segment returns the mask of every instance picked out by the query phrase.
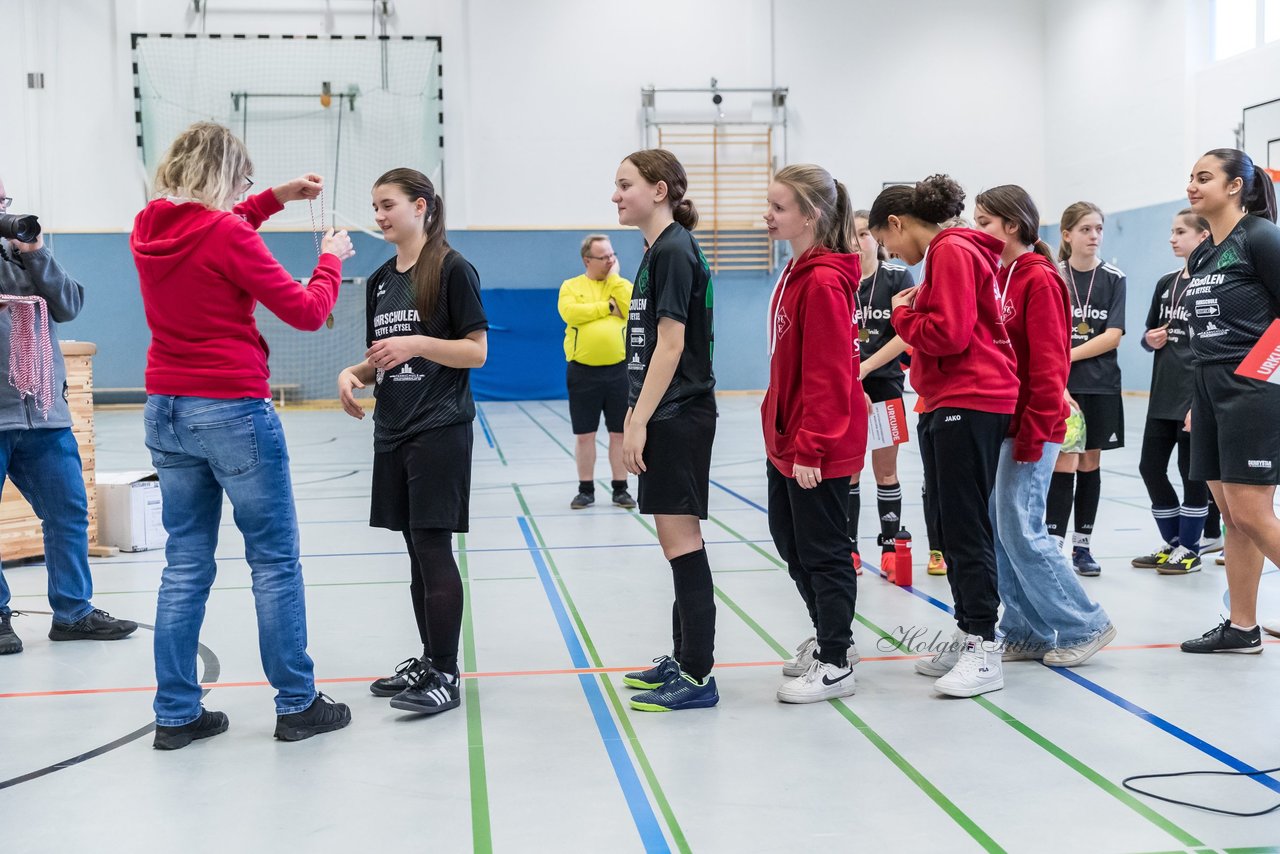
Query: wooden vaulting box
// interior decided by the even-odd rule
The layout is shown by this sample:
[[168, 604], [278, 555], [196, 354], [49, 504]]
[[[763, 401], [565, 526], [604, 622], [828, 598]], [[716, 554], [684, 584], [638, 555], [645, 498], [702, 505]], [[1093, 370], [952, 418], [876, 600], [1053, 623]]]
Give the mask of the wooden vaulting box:
[[[76, 438], [82, 461], [89, 513], [89, 540], [91, 547], [98, 542], [95, 471], [95, 447], [92, 390], [92, 361], [97, 346], [88, 342], [62, 341], [61, 348], [66, 367], [69, 405], [73, 423], [73, 433]], [[12, 560], [42, 555], [44, 551], [41, 525], [33, 510], [13, 484], [6, 481], [0, 503], [0, 560]]]

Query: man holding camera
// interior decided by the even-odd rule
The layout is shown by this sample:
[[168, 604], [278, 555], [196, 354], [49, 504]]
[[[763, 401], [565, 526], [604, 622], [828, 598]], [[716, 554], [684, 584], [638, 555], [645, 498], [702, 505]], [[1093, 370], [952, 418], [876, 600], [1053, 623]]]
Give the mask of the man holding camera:
[[561, 283], [558, 301], [559, 314], [566, 324], [564, 351], [568, 363], [566, 376], [571, 424], [576, 439], [575, 454], [579, 484], [578, 493], [570, 503], [571, 509], [584, 509], [595, 502], [593, 475], [596, 459], [595, 439], [602, 411], [609, 436], [609, 456], [613, 505], [628, 509], [637, 506], [627, 488], [627, 476], [622, 457], [623, 432], [628, 400], [628, 381], [624, 362], [626, 318], [631, 299], [632, 283], [618, 275], [618, 261], [607, 235], [591, 234], [580, 244], [585, 273]]
[[[26, 498], [42, 521], [48, 582], [48, 597], [53, 613], [51, 640], [113, 640], [127, 637], [138, 628], [135, 622], [116, 619], [91, 605], [92, 582], [88, 560], [88, 509], [81, 462], [66, 396], [65, 365], [58, 346], [57, 323], [73, 320], [82, 307], [83, 288], [56, 263], [32, 219], [6, 216], [12, 201], [0, 180], [0, 304], [0, 365], [9, 382], [0, 382], [0, 489], [6, 476]], [[54, 357], [49, 367], [51, 400], [41, 400], [39, 390], [15, 388], [19, 366], [11, 364], [13, 336], [37, 338], [44, 332], [40, 312], [34, 310], [36, 329], [15, 330], [15, 312], [5, 297], [39, 297], [47, 306], [47, 331]], [[0, 570], [0, 655], [22, 652], [22, 643], [11, 624], [10, 590]], [[41, 359], [41, 347], [18, 347], [23, 360]]]

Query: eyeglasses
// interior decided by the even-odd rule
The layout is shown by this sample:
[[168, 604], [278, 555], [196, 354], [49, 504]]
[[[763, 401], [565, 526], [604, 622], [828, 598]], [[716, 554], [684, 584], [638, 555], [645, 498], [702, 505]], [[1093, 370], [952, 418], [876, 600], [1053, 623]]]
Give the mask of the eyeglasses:
[[0, 198], [0, 210], [7, 210], [11, 205], [13, 201], [12, 197], [4, 196]]
[[604, 256], [598, 256], [588, 255], [583, 257], [592, 260], [603, 261], [607, 261], [614, 260], [617, 258], [616, 254], [612, 253]]
[[244, 192], [248, 193], [250, 189], [254, 186], [254, 182], [252, 178], [247, 177], [244, 179], [246, 186]]

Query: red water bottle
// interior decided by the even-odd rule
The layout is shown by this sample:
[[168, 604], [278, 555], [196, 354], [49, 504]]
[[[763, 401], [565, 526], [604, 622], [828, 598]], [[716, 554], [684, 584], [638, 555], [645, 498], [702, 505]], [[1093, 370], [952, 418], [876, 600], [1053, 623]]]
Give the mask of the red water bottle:
[[906, 529], [900, 529], [897, 533], [894, 540], [894, 572], [891, 581], [900, 586], [912, 586], [912, 578], [911, 534]]

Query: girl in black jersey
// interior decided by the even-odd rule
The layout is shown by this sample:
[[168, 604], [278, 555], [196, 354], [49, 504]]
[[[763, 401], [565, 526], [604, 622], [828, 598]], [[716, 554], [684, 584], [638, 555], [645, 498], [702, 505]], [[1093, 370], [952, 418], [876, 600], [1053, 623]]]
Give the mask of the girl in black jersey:
[[[906, 343], [893, 331], [891, 297], [915, 285], [906, 266], [887, 262], [887, 254], [870, 233], [867, 223], [869, 211], [861, 210], [853, 212], [863, 276], [856, 297], [857, 322], [861, 357], [860, 380], [871, 404], [903, 398], [904, 372], [899, 358], [906, 349]], [[880, 566], [890, 576], [894, 570], [894, 539], [901, 528], [902, 494], [897, 472], [898, 445], [871, 450], [872, 469], [875, 480], [880, 532], [876, 540], [881, 549]], [[859, 484], [856, 477], [851, 484], [848, 505], [848, 533], [853, 542], [852, 559], [856, 570], [861, 570], [861, 560], [857, 543], [861, 498]], [[930, 571], [935, 572], [931, 555]]]
[[1098, 510], [1101, 488], [1100, 451], [1124, 447], [1124, 428], [1120, 370], [1116, 352], [1124, 332], [1126, 278], [1121, 271], [1099, 258], [1104, 218], [1100, 209], [1088, 201], [1071, 204], [1061, 216], [1060, 272], [1067, 284], [1071, 310], [1071, 367], [1066, 396], [1072, 407], [1083, 411], [1086, 427], [1085, 452], [1078, 454], [1061, 453], [1051, 483], [1047, 501], [1046, 526], [1050, 534], [1064, 542], [1069, 517], [1075, 512], [1072, 559], [1076, 572], [1083, 576], [1098, 576], [1102, 569], [1091, 554], [1091, 537]]
[[673, 655], [658, 657], [653, 668], [624, 675], [624, 685], [646, 689], [632, 697], [631, 707], [647, 712], [713, 707], [719, 699], [712, 670], [715, 629], [714, 587], [699, 523], [708, 516], [709, 471], [716, 416], [712, 362], [712, 317], [713, 289], [710, 268], [691, 232], [699, 218], [686, 193], [688, 182], [684, 168], [668, 150], [650, 149], [630, 154], [617, 168], [614, 197], [620, 224], [638, 227], [649, 245], [634, 281], [628, 328], [629, 407], [624, 428], [623, 460], [629, 472], [638, 475], [638, 511], [654, 515], [659, 541], [674, 573]]
[[1272, 507], [1280, 472], [1280, 386], [1241, 364], [1280, 314], [1280, 230], [1275, 226], [1276, 204], [1273, 182], [1242, 150], [1220, 148], [1206, 153], [1194, 166], [1187, 191], [1191, 209], [1208, 221], [1212, 237], [1194, 250], [1187, 263], [1191, 278], [1182, 299], [1191, 327], [1191, 345], [1195, 363], [1192, 407], [1188, 418], [1191, 435], [1191, 478], [1207, 481], [1220, 510], [1226, 531], [1226, 568], [1231, 615], [1201, 637], [1182, 643], [1184, 653], [1262, 652], [1255, 605], [1264, 556], [1280, 564], [1280, 522]]
[[463, 609], [463, 587], [452, 549], [452, 533], [468, 531], [474, 407], [468, 373], [486, 362], [488, 324], [481, 304], [479, 279], [473, 267], [446, 242], [443, 202], [425, 174], [405, 168], [388, 171], [374, 185], [372, 195], [375, 220], [397, 252], [367, 280], [366, 358], [339, 373], [338, 386], [343, 409], [358, 420], [365, 414], [352, 392], [375, 382], [374, 439], [371, 526], [403, 532], [411, 568], [410, 594], [423, 652], [397, 666], [395, 674], [375, 681], [370, 686], [372, 694], [391, 698], [391, 707], [430, 715], [460, 706], [458, 647]]
[[[1133, 567], [1154, 568], [1162, 574], [1184, 574], [1200, 570], [1199, 549], [1208, 509], [1208, 486], [1202, 481], [1190, 480], [1190, 435], [1184, 429], [1185, 416], [1191, 405], [1193, 379], [1188, 318], [1180, 300], [1191, 278], [1185, 265], [1161, 278], [1156, 285], [1146, 323], [1146, 332], [1141, 342], [1144, 349], [1155, 353], [1139, 469], [1152, 502], [1152, 512], [1163, 543], [1150, 554], [1133, 559]], [[1177, 258], [1184, 259], [1209, 235], [1208, 222], [1187, 208], [1175, 215], [1169, 241]], [[1168, 475], [1169, 459], [1175, 447], [1184, 490], [1181, 505]]]

